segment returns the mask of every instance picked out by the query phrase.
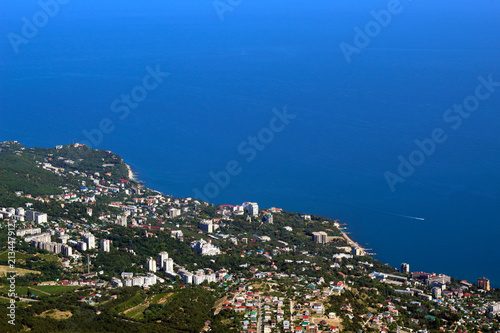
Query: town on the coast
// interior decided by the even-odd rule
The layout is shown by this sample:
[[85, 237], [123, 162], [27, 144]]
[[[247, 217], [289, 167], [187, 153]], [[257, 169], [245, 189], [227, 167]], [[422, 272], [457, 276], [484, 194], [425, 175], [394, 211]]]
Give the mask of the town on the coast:
[[490, 287], [490, 281], [479, 272], [477, 281], [468, 281], [440, 272], [411, 271], [411, 263], [403, 263], [397, 268], [379, 262], [374, 254], [351, 239], [341, 221], [314, 215], [310, 212], [295, 213], [274, 207], [260, 207], [257, 202], [230, 203], [217, 206], [196, 198], [178, 198], [149, 189], [139, 181], [121, 157], [109, 151], [93, 149], [78, 143], [50, 148], [29, 148], [14, 141], [0, 142], [0, 304], [0, 325], [7, 332], [27, 331], [134, 332], [236, 332], [276, 333], [281, 332], [305, 333], [330, 332], [500, 332], [500, 290]]

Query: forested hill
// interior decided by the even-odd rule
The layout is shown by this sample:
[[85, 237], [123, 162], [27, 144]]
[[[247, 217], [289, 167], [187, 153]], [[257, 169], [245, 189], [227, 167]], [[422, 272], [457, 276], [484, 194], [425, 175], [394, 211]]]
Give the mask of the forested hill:
[[76, 144], [46, 148], [28, 148], [15, 141], [0, 142], [0, 199], [15, 195], [16, 191], [25, 194], [30, 194], [35, 197], [52, 194], [59, 194], [63, 192], [63, 187], [70, 185], [80, 186], [81, 183], [78, 178], [79, 174], [93, 174], [98, 173], [105, 176], [111, 182], [117, 182], [121, 179], [128, 179], [128, 171], [126, 165], [121, 157], [111, 152], [89, 148], [88, 146]]

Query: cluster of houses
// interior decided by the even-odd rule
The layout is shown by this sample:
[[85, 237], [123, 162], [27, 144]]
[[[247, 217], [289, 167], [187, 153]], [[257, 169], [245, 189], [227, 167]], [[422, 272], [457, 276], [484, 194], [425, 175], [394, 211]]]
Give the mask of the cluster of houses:
[[[241, 328], [243, 332], [255, 332], [260, 331], [265, 333], [280, 332], [317, 332], [320, 328], [324, 332], [339, 332], [339, 325], [332, 325], [333, 320], [338, 318], [335, 313], [324, 314], [325, 310], [323, 303], [318, 301], [305, 301], [297, 303], [292, 307], [293, 301], [284, 294], [280, 295], [274, 289], [272, 297], [268, 292], [263, 292], [255, 288], [251, 285], [241, 285], [231, 292], [231, 297], [220, 306], [221, 309], [230, 309], [243, 315], [242, 327]], [[264, 280], [254, 280], [253, 283], [257, 283]]]

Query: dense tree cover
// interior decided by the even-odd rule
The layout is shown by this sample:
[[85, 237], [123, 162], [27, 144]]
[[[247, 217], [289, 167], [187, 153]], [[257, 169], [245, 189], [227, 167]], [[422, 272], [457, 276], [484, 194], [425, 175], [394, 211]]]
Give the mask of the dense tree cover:
[[121, 272], [129, 272], [136, 273], [145, 271], [138, 266], [145, 264], [145, 261], [138, 257], [128, 252], [120, 251], [114, 249], [108, 253], [102, 252], [97, 253], [96, 257], [91, 259], [93, 266], [98, 270], [105, 270], [105, 276], [109, 279], [114, 276], [120, 276]]
[[[61, 187], [69, 185], [79, 185], [78, 176], [68, 174], [63, 177], [58, 176], [52, 172], [41, 168], [36, 162], [50, 162], [53, 166], [64, 168], [69, 171], [78, 171], [92, 174], [98, 171], [107, 181], [114, 182], [128, 178], [128, 171], [121, 157], [115, 154], [101, 150], [92, 149], [86, 146], [74, 147], [70, 145], [65, 146], [61, 149], [49, 148], [27, 148], [19, 144], [2, 144], [0, 148], [0, 199], [5, 206], [20, 201], [12, 198], [12, 194], [16, 191], [22, 191], [33, 196], [63, 193]], [[64, 161], [71, 160], [73, 164]], [[114, 166], [103, 167], [107, 164]], [[111, 175], [104, 174], [111, 171]]]
[[187, 288], [177, 293], [169, 299], [167, 304], [162, 305], [156, 304], [149, 307], [144, 312], [146, 322], [153, 322], [159, 320], [170, 328], [174, 332], [199, 332], [204, 325], [205, 321], [212, 318], [212, 308], [216, 299], [211, 292], [200, 287], [196, 288]]
[[35, 196], [47, 194], [55, 194], [62, 193], [60, 186], [64, 185], [66, 180], [57, 176], [52, 172], [43, 169], [36, 166], [36, 161], [38, 157], [32, 154], [24, 153], [18, 155], [12, 152], [6, 151], [0, 151], [0, 198], [5, 199], [12, 196], [15, 191], [22, 191], [31, 194]]

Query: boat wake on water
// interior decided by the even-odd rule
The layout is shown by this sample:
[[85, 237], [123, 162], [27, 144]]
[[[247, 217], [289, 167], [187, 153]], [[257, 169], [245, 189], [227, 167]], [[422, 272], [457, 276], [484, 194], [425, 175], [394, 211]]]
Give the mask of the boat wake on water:
[[425, 219], [426, 218], [418, 217], [410, 216], [397, 214], [388, 212], [385, 213], [388, 214], [389, 214], [405, 218], [410, 219], [419, 220], [424, 221]]
[[359, 209], [373, 212], [385, 215], [390, 215], [414, 220], [425, 221], [425, 218], [405, 215], [390, 212], [384, 211], [382, 211], [375, 209], [367, 207], [363, 207], [354, 205], [346, 204], [338, 202], [322, 200], [314, 200], [316, 201], [329, 203], [350, 208]]

